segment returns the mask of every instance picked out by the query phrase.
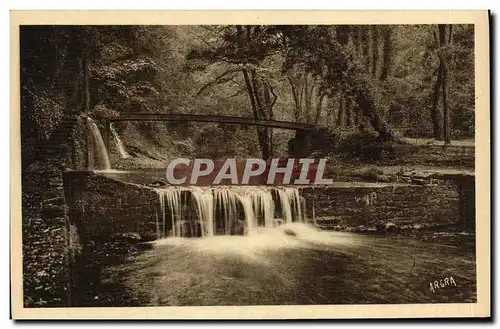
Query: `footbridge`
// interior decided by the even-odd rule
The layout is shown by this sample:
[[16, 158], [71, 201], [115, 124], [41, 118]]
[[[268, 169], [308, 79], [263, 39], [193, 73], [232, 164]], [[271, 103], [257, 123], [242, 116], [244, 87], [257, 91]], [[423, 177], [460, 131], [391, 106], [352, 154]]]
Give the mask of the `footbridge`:
[[294, 130], [307, 134], [307, 132], [315, 130], [315, 125], [285, 121], [263, 120], [246, 117], [225, 116], [215, 115], [176, 114], [150, 113], [129, 113], [127, 114], [123, 114], [117, 117], [112, 117], [105, 119], [105, 130], [104, 141], [108, 149], [109, 145], [110, 127], [112, 122], [125, 121], [166, 121], [189, 122], [206, 122], [228, 124], [251, 125], [256, 126]]

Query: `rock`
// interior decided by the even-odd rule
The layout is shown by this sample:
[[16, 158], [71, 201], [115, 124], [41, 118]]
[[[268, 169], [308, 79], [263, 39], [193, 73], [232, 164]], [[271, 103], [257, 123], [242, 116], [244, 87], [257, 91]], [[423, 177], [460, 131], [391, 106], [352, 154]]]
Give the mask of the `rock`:
[[244, 235], [245, 233], [245, 222], [241, 220], [237, 220], [235, 224], [231, 229], [231, 234], [236, 235]]
[[158, 180], [154, 181], [154, 182], [150, 184], [150, 186], [155, 187], [165, 186], [168, 184], [164, 181], [160, 180]]
[[294, 232], [292, 229], [288, 228], [287, 227], [284, 231], [285, 234], [289, 236], [296, 236], [295, 230]]
[[135, 241], [139, 241], [141, 240], [141, 236], [139, 233], [133, 232], [127, 232], [125, 233], [116, 233], [112, 235], [112, 238], [117, 238]]
[[364, 225], [359, 225], [356, 229], [357, 232], [366, 232], [367, 229], [366, 228]]
[[284, 220], [279, 218], [274, 218], [274, 226], [276, 227], [282, 225], [284, 222]]
[[48, 185], [51, 186], [62, 186], [63, 184], [62, 180], [58, 179], [52, 179], [54, 180], [49, 180]]
[[419, 178], [414, 178], [410, 181], [413, 183], [419, 185], [425, 185], [429, 184], [429, 181], [427, 179]]
[[179, 233], [181, 237], [200, 237], [202, 233], [201, 232], [201, 226], [200, 221], [194, 221], [180, 220], [182, 221], [177, 221], [175, 224], [176, 228], [176, 232]]
[[378, 175], [377, 178], [378, 181], [381, 182], [391, 182], [395, 180], [389, 175]]
[[393, 223], [386, 223], [385, 227], [385, 231], [388, 233], [393, 233], [397, 231], [399, 230], [397, 229], [399, 229], [397, 225]]
[[45, 192], [44, 191], [42, 198], [46, 200], [53, 199], [59, 197], [61, 197], [61, 194], [52, 190], [50, 190]]
[[58, 197], [44, 199], [43, 201], [42, 201], [45, 207], [45, 205], [49, 206], [53, 206], [57, 205], [60, 206], [64, 204], [64, 199], [60, 196], [56, 196]]

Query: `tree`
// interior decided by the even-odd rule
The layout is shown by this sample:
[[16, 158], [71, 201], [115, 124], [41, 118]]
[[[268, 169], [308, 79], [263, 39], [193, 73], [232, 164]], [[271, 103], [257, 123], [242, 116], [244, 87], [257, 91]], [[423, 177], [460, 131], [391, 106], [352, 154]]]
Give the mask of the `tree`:
[[299, 66], [294, 68], [289, 68], [286, 74], [291, 90], [294, 102], [294, 118], [295, 122], [304, 122], [318, 126], [321, 118], [324, 103], [327, 93], [321, 79], [316, 78]]
[[[435, 139], [445, 141], [445, 145], [447, 145], [451, 142], [449, 114], [448, 99], [448, 81], [447, 46], [451, 39], [452, 33], [452, 25], [439, 24], [437, 32], [434, 35], [436, 43], [439, 63], [433, 97], [433, 105], [431, 109], [431, 116], [433, 121], [434, 135]], [[441, 89], [442, 95], [443, 116], [442, 123], [440, 125], [441, 116], [437, 109], [439, 100], [440, 91]]]
[[[273, 84], [270, 78], [271, 72], [262, 63], [276, 51], [278, 41], [276, 36], [268, 26], [244, 26], [238, 25], [233, 27], [216, 27], [211, 30], [216, 30], [215, 35], [216, 39], [213, 44], [209, 44], [207, 48], [201, 50], [195, 49], [190, 53], [189, 58], [201, 60], [209, 64], [222, 63], [226, 66], [224, 72], [203, 86], [200, 91], [215, 85], [234, 81], [239, 73], [243, 79], [245, 92], [247, 93], [253, 117], [258, 120], [269, 120], [273, 118], [273, 108], [278, 97], [274, 90]], [[263, 127], [257, 127], [257, 134], [262, 153], [262, 157], [267, 160], [270, 156], [272, 150], [272, 133], [270, 129]]]
[[393, 51], [392, 42], [392, 26], [385, 25], [381, 27], [382, 38], [383, 42], [383, 47], [382, 64], [381, 69], [380, 80], [383, 81], [387, 80], [388, 75], [389, 75], [392, 63]]
[[[328, 87], [330, 93], [340, 90], [355, 103], [358, 110], [367, 118], [382, 140], [391, 140], [391, 133], [388, 125], [378, 112], [375, 92], [365, 71], [352, 58], [345, 46], [337, 41], [335, 30], [326, 26], [283, 26], [278, 28], [288, 40], [287, 62], [293, 62], [302, 63], [313, 76], [320, 77]], [[340, 40], [345, 41], [342, 29], [340, 29]]]

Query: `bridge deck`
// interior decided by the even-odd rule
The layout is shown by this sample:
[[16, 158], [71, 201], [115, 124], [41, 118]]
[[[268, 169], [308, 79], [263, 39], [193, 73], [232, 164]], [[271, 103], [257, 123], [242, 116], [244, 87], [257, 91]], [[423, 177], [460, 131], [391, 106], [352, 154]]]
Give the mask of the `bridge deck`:
[[314, 125], [285, 121], [263, 120], [257, 120], [252, 118], [228, 116], [204, 115], [180, 114], [164, 114], [142, 113], [136, 113], [132, 114], [122, 114], [121, 116], [114, 118], [109, 118], [107, 122], [122, 121], [174, 121], [197, 122], [208, 122], [232, 124], [252, 125], [285, 129], [296, 130], [313, 130], [315, 129]]

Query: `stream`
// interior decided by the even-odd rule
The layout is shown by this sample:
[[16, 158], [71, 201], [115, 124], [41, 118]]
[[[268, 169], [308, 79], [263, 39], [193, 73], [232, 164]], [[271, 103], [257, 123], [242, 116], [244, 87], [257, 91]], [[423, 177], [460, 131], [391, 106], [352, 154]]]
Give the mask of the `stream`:
[[273, 228], [263, 228], [254, 236], [216, 236], [201, 238], [168, 238], [130, 248], [124, 247], [121, 260], [106, 264], [101, 264], [94, 269], [96, 277], [93, 284], [77, 302], [78, 306], [159, 306], [166, 305], [262, 305], [406, 303], [447, 303], [452, 302], [471, 303], [476, 301], [476, 296], [474, 235], [462, 233], [436, 233], [428, 232], [414, 237], [389, 236], [319, 231], [302, 223], [292, 223]]

